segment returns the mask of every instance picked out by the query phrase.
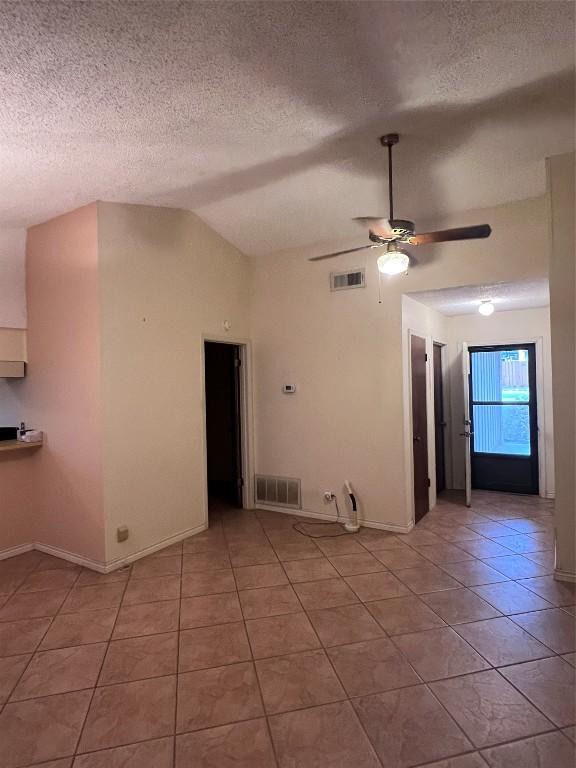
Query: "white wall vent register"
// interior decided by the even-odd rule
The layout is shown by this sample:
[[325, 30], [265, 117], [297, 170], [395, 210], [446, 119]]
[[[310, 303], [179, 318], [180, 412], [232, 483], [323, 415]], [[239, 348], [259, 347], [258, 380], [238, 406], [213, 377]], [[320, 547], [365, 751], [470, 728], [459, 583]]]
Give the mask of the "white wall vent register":
[[330, 275], [330, 283], [331, 291], [347, 290], [353, 288], [361, 288], [365, 287], [365, 271], [363, 268], [342, 272], [332, 272]]
[[274, 506], [288, 507], [297, 509], [301, 509], [301, 483], [300, 479], [271, 476], [255, 475], [256, 499], [256, 503], [258, 503]]

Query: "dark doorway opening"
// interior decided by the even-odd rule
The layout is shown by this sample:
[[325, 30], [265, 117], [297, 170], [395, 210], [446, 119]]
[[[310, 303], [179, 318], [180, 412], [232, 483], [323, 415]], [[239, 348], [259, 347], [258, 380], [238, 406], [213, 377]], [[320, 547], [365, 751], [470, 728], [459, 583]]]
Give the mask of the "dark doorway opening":
[[427, 393], [426, 376], [427, 360], [425, 339], [412, 334], [411, 339], [411, 375], [412, 409], [413, 460], [415, 523], [423, 518], [429, 511], [429, 488], [430, 484], [428, 472], [427, 417], [427, 405], [426, 401]]
[[241, 364], [240, 347], [234, 344], [214, 342], [205, 342], [205, 393], [206, 413], [207, 477], [209, 507], [221, 504], [242, 508], [242, 474], [241, 403], [240, 368]]
[[471, 468], [472, 488], [524, 494], [539, 494], [538, 430], [537, 409], [535, 343], [524, 344], [469, 347], [470, 373], [469, 389], [471, 420]]
[[446, 488], [445, 442], [445, 431], [446, 425], [444, 411], [443, 375], [442, 364], [442, 345], [434, 342], [433, 349], [434, 398], [435, 442], [436, 484], [436, 493], [440, 495]]

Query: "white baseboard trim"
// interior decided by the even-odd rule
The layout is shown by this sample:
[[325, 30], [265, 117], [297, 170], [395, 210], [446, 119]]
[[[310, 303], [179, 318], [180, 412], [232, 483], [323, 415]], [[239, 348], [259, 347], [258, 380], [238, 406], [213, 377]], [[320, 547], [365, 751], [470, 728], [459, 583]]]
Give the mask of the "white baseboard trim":
[[[320, 519], [327, 522], [336, 522], [337, 518], [336, 514], [314, 512], [300, 509], [282, 508], [266, 505], [258, 504], [253, 508], [259, 510], [277, 512], [294, 516]], [[413, 522], [407, 525], [390, 524], [364, 519], [360, 516], [359, 521], [361, 527], [366, 527], [403, 534], [408, 533], [415, 527]], [[341, 521], [348, 518], [344, 516], [341, 516]]]
[[93, 560], [54, 546], [36, 542], [34, 545], [34, 549], [70, 562], [100, 573], [108, 573], [105, 562]]
[[208, 523], [206, 522], [192, 528], [186, 529], [153, 545], [149, 546], [131, 554], [118, 558], [107, 563], [105, 573], [110, 572], [163, 549], [173, 544], [175, 544], [195, 534], [202, 532], [208, 528]]
[[34, 549], [34, 543], [27, 543], [29, 544], [24, 544], [5, 549], [0, 551], [0, 561], [25, 553]]
[[109, 573], [173, 544], [177, 543], [191, 536], [204, 530], [209, 526], [206, 522], [202, 524], [185, 530], [146, 548], [109, 562], [98, 561], [87, 558], [57, 547], [38, 542], [21, 545], [0, 551], [0, 560], [8, 559], [28, 551], [35, 550], [48, 554], [103, 574]]
[[576, 583], [576, 573], [567, 572], [559, 569], [555, 569], [554, 574], [554, 579], [560, 581]]

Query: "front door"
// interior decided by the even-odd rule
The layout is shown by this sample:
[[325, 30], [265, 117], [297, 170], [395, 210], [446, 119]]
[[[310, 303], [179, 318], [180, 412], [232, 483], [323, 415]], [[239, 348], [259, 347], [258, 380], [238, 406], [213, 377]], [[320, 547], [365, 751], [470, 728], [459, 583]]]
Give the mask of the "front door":
[[538, 464], [538, 429], [537, 424], [535, 344], [525, 344], [473, 347], [469, 347], [470, 363], [471, 454], [472, 488], [536, 495], [539, 491]]
[[426, 379], [427, 360], [426, 355], [426, 340], [412, 334], [411, 339], [411, 371], [412, 407], [413, 466], [414, 486], [415, 521], [418, 522], [429, 510], [429, 487], [427, 433], [427, 415], [426, 396], [427, 392]]

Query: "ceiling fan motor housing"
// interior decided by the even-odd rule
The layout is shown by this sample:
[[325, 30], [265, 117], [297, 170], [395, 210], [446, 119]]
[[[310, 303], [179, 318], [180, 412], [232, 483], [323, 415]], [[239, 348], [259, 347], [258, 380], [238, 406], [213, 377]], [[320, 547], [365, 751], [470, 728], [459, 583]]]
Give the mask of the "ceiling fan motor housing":
[[389, 221], [389, 225], [393, 233], [393, 237], [384, 238], [376, 234], [370, 230], [369, 235], [370, 240], [377, 243], [383, 243], [401, 239], [413, 236], [415, 231], [415, 226], [414, 222], [407, 220], [394, 219]]

